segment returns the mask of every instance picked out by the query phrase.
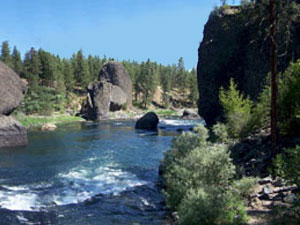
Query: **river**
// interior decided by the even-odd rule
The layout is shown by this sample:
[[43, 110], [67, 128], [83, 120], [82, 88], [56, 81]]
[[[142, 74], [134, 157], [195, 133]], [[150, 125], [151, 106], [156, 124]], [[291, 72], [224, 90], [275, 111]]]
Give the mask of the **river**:
[[159, 131], [135, 131], [133, 121], [110, 121], [98, 123], [81, 122], [60, 125], [56, 131], [43, 132], [29, 131], [29, 145], [25, 147], [0, 150], [0, 225], [30, 224], [87, 225], [160, 225], [167, 224], [165, 217], [166, 212], [163, 202], [163, 196], [157, 184], [159, 164], [163, 157], [163, 153], [169, 149], [173, 138], [177, 133], [178, 128], [186, 130], [200, 121], [162, 120]]

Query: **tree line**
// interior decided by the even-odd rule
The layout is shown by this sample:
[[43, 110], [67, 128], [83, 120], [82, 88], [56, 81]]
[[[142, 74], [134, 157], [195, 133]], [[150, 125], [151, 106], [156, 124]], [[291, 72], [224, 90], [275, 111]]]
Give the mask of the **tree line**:
[[[12, 51], [7, 40], [2, 43], [0, 59], [15, 71], [22, 78], [26, 80], [28, 84], [28, 91], [22, 105], [21, 109], [24, 113], [29, 114], [35, 113], [40, 114], [50, 114], [54, 111], [63, 111], [67, 108], [70, 108], [71, 103], [76, 97], [85, 95], [85, 89], [90, 82], [97, 80], [99, 72], [105, 63], [116, 59], [89, 55], [85, 57], [81, 49], [70, 58], [62, 58], [57, 55], [52, 54], [42, 49], [31, 48], [22, 59], [20, 52], [15, 46]], [[167, 66], [153, 62], [149, 59], [145, 62], [140, 62], [128, 60], [121, 61], [128, 71], [132, 80], [133, 88], [134, 104], [139, 107], [147, 108], [152, 101], [153, 96], [158, 87], [161, 86], [162, 97], [162, 101], [157, 103], [163, 107], [169, 107], [170, 100], [172, 100], [172, 91], [177, 92], [181, 99], [177, 105], [191, 106], [195, 106], [198, 98], [197, 81], [195, 69], [189, 71], [185, 69], [183, 58], [180, 58], [177, 64]]]

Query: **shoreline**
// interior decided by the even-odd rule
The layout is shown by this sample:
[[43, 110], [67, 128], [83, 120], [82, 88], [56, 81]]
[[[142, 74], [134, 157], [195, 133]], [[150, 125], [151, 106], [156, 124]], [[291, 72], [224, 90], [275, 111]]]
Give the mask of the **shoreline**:
[[[65, 113], [58, 113], [56, 112], [51, 115], [47, 116], [41, 115], [26, 115], [22, 113], [17, 114], [12, 116], [19, 122], [28, 130], [35, 129], [41, 129], [44, 124], [50, 123], [55, 125], [67, 123], [72, 122], [85, 122], [89, 121], [81, 117], [72, 115]], [[159, 118], [180, 118], [184, 109], [148, 109], [150, 110], [127, 111], [122, 111], [110, 112], [109, 117], [106, 121], [123, 120], [136, 120], [138, 119], [148, 112], [153, 112], [157, 114]]]

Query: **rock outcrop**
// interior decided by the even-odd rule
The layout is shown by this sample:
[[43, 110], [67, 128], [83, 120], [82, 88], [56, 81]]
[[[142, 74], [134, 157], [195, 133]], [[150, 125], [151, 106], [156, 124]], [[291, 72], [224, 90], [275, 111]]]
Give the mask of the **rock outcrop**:
[[16, 73], [7, 66], [2, 62], [0, 60], [0, 114], [4, 115], [8, 115], [14, 110], [18, 107], [22, 100], [23, 100], [26, 89], [26, 85], [25, 84]]
[[26, 85], [20, 78], [17, 74], [2, 62], [0, 60], [0, 148], [5, 147], [10, 147], [23, 146], [28, 144], [27, 135], [27, 131], [20, 123], [16, 121], [13, 117], [9, 116], [19, 105], [23, 99], [26, 91]]
[[159, 119], [157, 115], [153, 112], [148, 112], [136, 122], [135, 128], [138, 129], [155, 130], [156, 130], [159, 122]]
[[[198, 104], [199, 112], [200, 116], [204, 119], [208, 125], [214, 124], [216, 120], [222, 118], [222, 111], [218, 99], [220, 87], [227, 87], [231, 76], [237, 84], [239, 89], [255, 101], [266, 82], [265, 80], [270, 68], [269, 59], [269, 42], [267, 39], [267, 30], [268, 23], [259, 23], [265, 15], [258, 10], [256, 6], [247, 8], [245, 7], [240, 8], [238, 7], [216, 9], [211, 14], [208, 21], [205, 26], [203, 39], [198, 50], [198, 64], [197, 69], [199, 96], [200, 96]], [[289, 49], [286, 54], [282, 54], [279, 61], [278, 69], [282, 71], [288, 66], [291, 60], [296, 59], [300, 57], [300, 27], [299, 23], [294, 23], [290, 33], [292, 42], [287, 47], [283, 44], [278, 45], [278, 54], [285, 53], [285, 46]], [[278, 35], [278, 43], [287, 43], [281, 39], [283, 35]], [[256, 18], [250, 17], [255, 14]]]
[[12, 117], [10, 116], [1, 115], [0, 118], [0, 148], [7, 147], [14, 147], [27, 145], [28, 142], [27, 137], [27, 130], [17, 121]]
[[127, 107], [132, 105], [132, 85], [129, 74], [122, 64], [118, 62], [110, 62], [105, 64], [101, 71], [100, 71], [98, 80], [88, 85], [87, 89], [88, 95], [88, 99], [86, 105], [82, 108], [82, 113], [86, 119], [91, 120], [98, 120], [109, 119], [109, 111], [118, 111], [122, 109], [122, 107], [126, 105]]

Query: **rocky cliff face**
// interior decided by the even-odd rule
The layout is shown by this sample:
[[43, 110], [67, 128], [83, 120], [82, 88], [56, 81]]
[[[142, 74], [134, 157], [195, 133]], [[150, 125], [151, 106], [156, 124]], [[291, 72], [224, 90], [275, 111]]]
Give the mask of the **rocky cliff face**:
[[18, 75], [7, 66], [4, 63], [0, 62], [0, 147], [12, 147], [26, 145], [27, 143], [27, 132], [25, 128], [13, 118], [9, 116], [19, 105], [24, 98], [24, 94], [26, 90], [26, 86], [24, 82], [23, 82]]
[[[255, 7], [252, 9], [243, 9], [236, 6], [231, 8], [214, 10], [211, 14], [207, 23], [205, 26], [203, 39], [198, 50], [198, 64], [197, 69], [199, 96], [198, 108], [200, 116], [204, 118], [208, 125], [212, 125], [217, 120], [222, 118], [222, 112], [218, 98], [220, 86], [226, 87], [229, 83], [230, 77], [234, 78], [234, 81], [238, 84], [238, 88], [255, 101], [258, 96], [265, 83], [266, 77], [269, 71], [269, 41], [266, 36], [267, 24], [259, 24], [260, 17], [267, 16], [262, 13], [253, 22], [253, 16], [256, 11]], [[284, 70], [288, 65], [291, 60], [296, 59], [300, 57], [300, 39], [296, 32], [300, 32], [299, 25], [294, 24], [292, 33], [293, 41], [288, 45], [289, 53], [279, 58], [279, 70]], [[279, 37], [279, 43], [283, 43], [282, 37]], [[284, 48], [279, 50], [284, 53]]]

